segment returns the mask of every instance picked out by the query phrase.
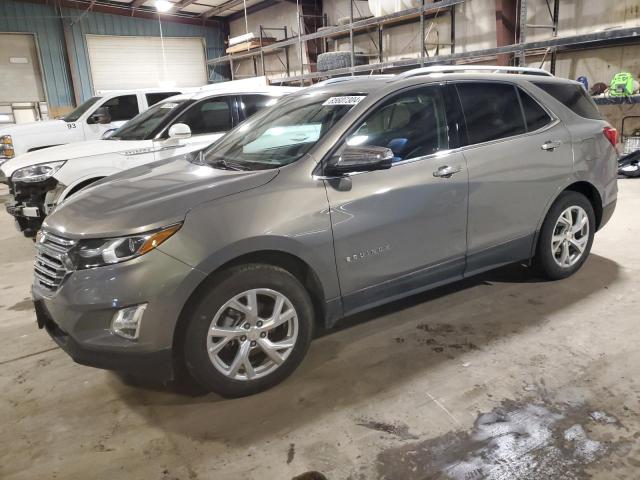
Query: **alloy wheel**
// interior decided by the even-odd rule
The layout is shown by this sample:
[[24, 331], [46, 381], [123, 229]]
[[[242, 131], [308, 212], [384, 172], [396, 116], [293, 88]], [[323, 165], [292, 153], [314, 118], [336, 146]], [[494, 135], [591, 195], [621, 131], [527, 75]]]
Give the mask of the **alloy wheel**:
[[552, 255], [556, 263], [563, 268], [569, 268], [575, 265], [582, 257], [589, 241], [589, 218], [586, 212], [582, 207], [574, 205], [565, 209], [559, 217], [556, 223], [551, 240], [551, 245]]
[[245, 291], [228, 300], [218, 311], [211, 322], [208, 332], [207, 347], [209, 358], [216, 369], [230, 379], [246, 381], [264, 377], [275, 371], [287, 358], [295, 347], [299, 328], [298, 315], [290, 300], [283, 294], [271, 289], [259, 288]]

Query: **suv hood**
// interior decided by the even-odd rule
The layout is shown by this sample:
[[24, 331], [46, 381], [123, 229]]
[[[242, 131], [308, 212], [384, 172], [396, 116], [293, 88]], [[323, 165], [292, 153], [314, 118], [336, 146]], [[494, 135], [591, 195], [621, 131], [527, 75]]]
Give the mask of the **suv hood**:
[[131, 141], [119, 140], [91, 140], [89, 141], [77, 142], [38, 150], [20, 155], [4, 163], [1, 168], [5, 175], [9, 178], [15, 170], [28, 166], [43, 163], [64, 160], [71, 160], [80, 158], [84, 159], [90, 157], [112, 153], [123, 153], [127, 152], [138, 153], [142, 150], [154, 148], [152, 140], [135, 140]]
[[278, 170], [242, 171], [221, 170], [188, 161], [186, 155], [175, 158], [140, 166], [106, 178], [60, 204], [53, 213], [45, 219], [44, 227], [67, 238], [89, 238], [119, 236], [139, 233], [183, 221], [190, 209], [199, 204], [261, 186], [269, 182], [278, 174]]

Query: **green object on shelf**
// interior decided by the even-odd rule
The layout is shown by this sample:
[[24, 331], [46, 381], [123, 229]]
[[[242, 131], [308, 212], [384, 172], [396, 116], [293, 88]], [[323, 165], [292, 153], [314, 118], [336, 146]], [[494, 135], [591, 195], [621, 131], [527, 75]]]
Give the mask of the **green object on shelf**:
[[633, 77], [631, 73], [627, 72], [620, 72], [615, 74], [610, 84], [610, 96], [614, 97], [627, 96], [632, 95], [634, 90], [633, 81]]

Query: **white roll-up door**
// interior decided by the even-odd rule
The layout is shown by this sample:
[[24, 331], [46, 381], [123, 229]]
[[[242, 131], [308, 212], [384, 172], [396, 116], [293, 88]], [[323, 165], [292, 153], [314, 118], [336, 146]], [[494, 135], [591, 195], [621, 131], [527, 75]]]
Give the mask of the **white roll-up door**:
[[206, 72], [204, 48], [204, 41], [201, 37], [179, 38], [164, 38], [164, 63], [161, 37], [86, 35], [87, 45], [94, 90], [112, 90], [154, 87], [193, 87], [206, 85]]

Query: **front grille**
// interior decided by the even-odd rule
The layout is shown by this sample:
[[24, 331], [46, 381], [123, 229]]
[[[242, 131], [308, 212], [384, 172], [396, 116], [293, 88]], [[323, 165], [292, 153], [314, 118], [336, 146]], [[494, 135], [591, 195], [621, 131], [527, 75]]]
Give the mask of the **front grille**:
[[35, 278], [36, 283], [45, 290], [53, 293], [59, 288], [69, 271], [67, 267], [69, 263], [68, 254], [71, 249], [76, 243], [76, 241], [57, 236], [43, 230], [36, 243]]

